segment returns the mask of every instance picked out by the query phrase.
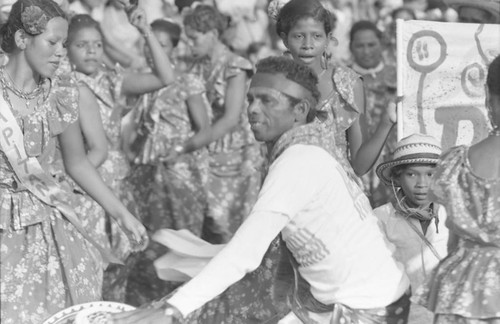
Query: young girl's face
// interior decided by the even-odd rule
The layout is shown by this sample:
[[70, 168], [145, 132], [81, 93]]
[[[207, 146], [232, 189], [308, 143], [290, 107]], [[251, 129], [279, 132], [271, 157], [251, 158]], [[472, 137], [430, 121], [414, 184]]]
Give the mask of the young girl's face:
[[103, 45], [101, 32], [92, 27], [83, 28], [74, 33], [73, 36], [68, 45], [68, 56], [71, 63], [76, 71], [89, 75], [94, 75], [99, 69], [102, 64], [103, 52]]
[[427, 196], [431, 180], [434, 174], [435, 165], [427, 164], [412, 164], [405, 168], [397, 180], [410, 204], [413, 207], [427, 207], [430, 202]]
[[291, 53], [295, 61], [311, 67], [320, 64], [320, 59], [328, 44], [328, 35], [326, 34], [324, 24], [312, 18], [309, 17], [298, 20], [286, 36], [282, 35], [285, 44]]
[[[174, 48], [170, 35], [166, 32], [161, 30], [153, 30], [153, 32], [161, 46], [165, 54], [170, 57], [171, 52]], [[147, 62], [150, 67], [154, 67], [152, 55], [149, 46], [145, 46], [144, 49], [144, 54]]]

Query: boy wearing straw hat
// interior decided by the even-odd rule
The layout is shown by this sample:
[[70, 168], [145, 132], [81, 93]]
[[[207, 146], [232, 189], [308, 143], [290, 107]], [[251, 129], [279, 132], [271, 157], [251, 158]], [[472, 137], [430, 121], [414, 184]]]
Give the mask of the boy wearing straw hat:
[[[399, 141], [393, 155], [393, 159], [379, 165], [376, 171], [382, 182], [391, 187], [393, 194], [392, 201], [376, 209], [375, 213], [379, 220], [379, 224], [389, 240], [397, 247], [394, 253], [396, 260], [404, 264], [413, 292], [424, 281], [431, 271], [447, 253], [448, 231], [444, 224], [446, 216], [445, 210], [427, 199], [429, 187], [441, 150], [439, 143], [431, 135], [413, 134]], [[425, 324], [432, 323], [433, 314], [421, 306], [412, 303], [410, 310], [409, 324]]]

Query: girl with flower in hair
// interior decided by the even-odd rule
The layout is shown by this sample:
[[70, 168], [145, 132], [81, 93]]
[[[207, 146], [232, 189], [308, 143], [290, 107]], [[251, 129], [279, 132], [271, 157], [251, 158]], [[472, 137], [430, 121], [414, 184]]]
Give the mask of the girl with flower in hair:
[[95, 242], [85, 230], [71, 207], [74, 196], [57, 182], [49, 172], [49, 165], [52, 161], [59, 141], [61, 153], [67, 173], [113, 217], [117, 219], [134, 244], [147, 240], [145, 228], [141, 225], [103, 182], [93, 166], [86, 157], [78, 121], [78, 105], [84, 105], [87, 92], [67, 78], [52, 76], [66, 53], [65, 46], [68, 26], [64, 13], [53, 1], [41, 0], [19, 0], [13, 5], [8, 21], [1, 27], [2, 49], [10, 55], [8, 64], [0, 70], [0, 81], [2, 93], [0, 97], [0, 215], [0, 282], [0, 319], [4, 324], [39, 323], [52, 314], [64, 308], [75, 304], [99, 300], [101, 295], [102, 264], [95, 256], [100, 252], [105, 262], [118, 262]]
[[[128, 11], [130, 21], [142, 34], [145, 38], [153, 60], [153, 71], [145, 73], [127, 73], [118, 67], [110, 70], [103, 65], [103, 40], [98, 23], [88, 15], [75, 15], [70, 21], [68, 33], [68, 56], [71, 67], [71, 76], [81, 84], [89, 88], [97, 100], [101, 117], [106, 135], [108, 150], [107, 159], [99, 165], [98, 170], [105, 183], [117, 194], [130, 210], [136, 211], [137, 207], [133, 194], [133, 188], [127, 178], [130, 172], [130, 168], [125, 154], [122, 148], [121, 127], [121, 118], [124, 112], [126, 95], [137, 95], [157, 90], [173, 82], [173, 71], [170, 61], [146, 21], [144, 10], [131, 6]], [[108, 300], [123, 301], [125, 297], [126, 280], [131, 264], [124, 267], [116, 267], [112, 265], [105, 273], [103, 291], [104, 299]], [[123, 261], [127, 261], [131, 251], [119, 228], [108, 216], [106, 222], [110, 224], [111, 231], [110, 235], [112, 249]], [[97, 212], [93, 215], [87, 215], [88, 218], [94, 218], [92, 222], [101, 224], [96, 231], [104, 232], [103, 223], [99, 221], [103, 216]]]

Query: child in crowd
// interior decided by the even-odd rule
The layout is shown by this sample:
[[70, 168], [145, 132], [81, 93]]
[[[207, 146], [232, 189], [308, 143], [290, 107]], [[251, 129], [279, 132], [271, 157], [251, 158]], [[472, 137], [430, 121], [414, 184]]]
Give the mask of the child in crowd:
[[[155, 69], [148, 73], [126, 73], [118, 68], [111, 70], [103, 67], [103, 39], [98, 23], [88, 15], [76, 15], [71, 19], [68, 32], [67, 49], [73, 77], [81, 84], [89, 88], [98, 100], [99, 109], [107, 140], [108, 152], [107, 158], [98, 169], [99, 173], [106, 183], [131, 210], [135, 210], [136, 206], [132, 193], [132, 188], [126, 179], [130, 170], [127, 159], [121, 147], [121, 119], [123, 112], [125, 95], [145, 93], [159, 89], [173, 81], [173, 71], [170, 61], [146, 21], [143, 9], [136, 9], [131, 11], [129, 19], [146, 39], [146, 44], [150, 48]], [[116, 269], [108, 269], [105, 274], [103, 297], [107, 300], [123, 301], [125, 297], [126, 272], [127, 268], [121, 267]], [[112, 245], [114, 252], [125, 261], [130, 251], [123, 240], [118, 227], [108, 219], [110, 226]], [[99, 213], [87, 217], [101, 217]], [[104, 229], [93, 228], [94, 231], [103, 231]]]
[[[413, 134], [399, 141], [392, 160], [380, 164], [377, 168], [377, 173], [382, 182], [389, 186], [394, 194], [393, 201], [375, 209], [375, 213], [379, 220], [380, 225], [387, 237], [396, 247], [394, 257], [404, 265], [413, 290], [420, 286], [429, 275], [431, 271], [447, 253], [448, 231], [444, 224], [446, 217], [445, 209], [436, 204], [431, 202], [427, 195], [436, 164], [441, 153], [440, 145], [432, 136], [417, 134]], [[432, 323], [433, 314], [420, 305], [412, 304], [410, 311], [409, 324], [425, 324]]]

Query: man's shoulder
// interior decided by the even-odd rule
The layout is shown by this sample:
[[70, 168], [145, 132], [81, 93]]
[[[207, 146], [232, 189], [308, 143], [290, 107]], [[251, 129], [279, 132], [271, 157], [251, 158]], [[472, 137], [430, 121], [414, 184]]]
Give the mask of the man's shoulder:
[[290, 160], [299, 163], [311, 163], [315, 164], [330, 163], [337, 162], [325, 149], [315, 145], [305, 144], [294, 144], [287, 148], [277, 160], [282, 159]]

